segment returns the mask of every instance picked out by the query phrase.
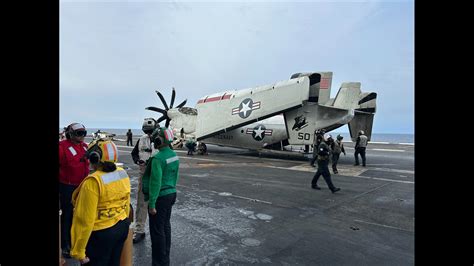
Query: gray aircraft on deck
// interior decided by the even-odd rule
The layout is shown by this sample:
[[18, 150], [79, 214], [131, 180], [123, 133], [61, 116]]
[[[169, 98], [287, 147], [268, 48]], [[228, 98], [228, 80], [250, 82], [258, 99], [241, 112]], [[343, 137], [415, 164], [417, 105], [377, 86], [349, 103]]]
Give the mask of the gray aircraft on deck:
[[280, 149], [287, 145], [309, 145], [314, 142], [314, 131], [322, 129], [328, 132], [347, 124], [353, 141], [357, 138], [357, 132], [363, 129], [370, 141], [373, 121], [376, 109], [376, 100], [377, 94], [373, 92], [361, 92], [361, 82], [343, 82], [335, 98], [330, 98], [332, 78], [332, 72], [294, 73], [289, 80], [281, 81], [272, 84], [239, 90], [231, 90], [201, 97], [195, 108], [185, 107], [186, 101], [173, 108], [176, 93], [173, 89], [169, 108], [161, 92], [156, 92], [165, 108], [151, 107], [144, 108], [163, 114], [157, 122], [165, 121], [165, 127], [171, 125], [177, 136], [188, 134], [195, 136], [197, 140], [213, 144], [257, 150], [264, 148], [275, 148]]

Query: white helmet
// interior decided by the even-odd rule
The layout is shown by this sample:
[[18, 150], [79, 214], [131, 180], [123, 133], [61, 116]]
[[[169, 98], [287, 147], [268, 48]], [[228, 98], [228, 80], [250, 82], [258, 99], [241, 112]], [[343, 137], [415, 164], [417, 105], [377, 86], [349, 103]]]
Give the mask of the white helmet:
[[364, 131], [362, 130], [360, 130], [359, 133], [359, 135], [364, 135]]
[[145, 134], [151, 134], [156, 127], [156, 120], [152, 118], [145, 118], [142, 127], [142, 129]]
[[65, 128], [65, 135], [67, 139], [69, 139], [73, 136], [84, 137], [88, 134], [84, 125], [80, 123], [72, 123]]

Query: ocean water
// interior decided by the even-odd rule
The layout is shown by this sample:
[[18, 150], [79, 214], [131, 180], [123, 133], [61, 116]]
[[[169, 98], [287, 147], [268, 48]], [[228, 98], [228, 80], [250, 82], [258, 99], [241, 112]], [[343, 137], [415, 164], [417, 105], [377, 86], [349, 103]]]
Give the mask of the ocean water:
[[[104, 132], [113, 133], [113, 134], [125, 136], [128, 130], [128, 129], [107, 128], [101, 128], [100, 127], [101, 132]], [[143, 135], [144, 134], [142, 130], [140, 129], [131, 129], [132, 132], [134, 137], [138, 137]], [[96, 132], [99, 128], [86, 128], [87, 130], [87, 135], [90, 136], [91, 134]], [[59, 132], [60, 132], [64, 129], [60, 127]]]
[[[395, 134], [383, 133], [372, 133], [371, 140], [371, 142], [379, 142], [398, 143], [414, 143], [414, 134]], [[349, 141], [350, 139], [350, 134], [348, 133], [344, 133], [330, 132], [334, 139], [339, 133], [344, 138], [343, 141]]]
[[[126, 129], [108, 128], [100, 128], [101, 132], [105, 132], [112, 133], [118, 135], [126, 135], [128, 128]], [[145, 133], [140, 129], [131, 129], [132, 132], [134, 137], [138, 137], [143, 135]], [[99, 129], [97, 128], [88, 128], [87, 131], [88, 131], [88, 135], [97, 131]]]

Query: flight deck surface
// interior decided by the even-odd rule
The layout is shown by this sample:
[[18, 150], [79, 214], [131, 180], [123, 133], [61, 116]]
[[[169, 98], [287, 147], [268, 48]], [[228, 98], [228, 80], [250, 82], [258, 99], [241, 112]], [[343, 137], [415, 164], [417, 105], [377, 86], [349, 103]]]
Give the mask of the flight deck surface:
[[[414, 145], [380, 144], [369, 143], [367, 150], [367, 167], [354, 166], [353, 143], [345, 143], [347, 155], [342, 154], [338, 164], [339, 175], [331, 172], [333, 183], [342, 190], [332, 194], [321, 176], [318, 184], [322, 190], [312, 190], [310, 183], [316, 170], [302, 155], [290, 156], [274, 153], [256, 153], [245, 150], [208, 145], [209, 155], [186, 155], [186, 150], [176, 150], [180, 160], [180, 175], [177, 187], [177, 201], [173, 209], [171, 221], [172, 229], [171, 265], [231, 265], [253, 264], [308, 265], [414, 265]], [[133, 163], [130, 154], [133, 147], [127, 147], [124, 142], [117, 141], [120, 161], [131, 177], [132, 191], [132, 205], [136, 207], [136, 194], [138, 183], [138, 166]], [[151, 265], [151, 239], [147, 228], [145, 240], [134, 245], [134, 265]], [[74, 265], [74, 260], [68, 259], [68, 265]]]

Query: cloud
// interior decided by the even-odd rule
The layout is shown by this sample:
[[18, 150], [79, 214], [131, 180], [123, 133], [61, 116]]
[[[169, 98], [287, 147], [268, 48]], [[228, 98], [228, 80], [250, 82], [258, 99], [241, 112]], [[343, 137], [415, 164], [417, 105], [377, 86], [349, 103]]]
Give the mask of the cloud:
[[[382, 121], [390, 121], [395, 111], [405, 116], [413, 116], [413, 2], [340, 2], [310, 1], [293, 3], [285, 2], [206, 2], [130, 1], [126, 2], [106, 1], [61, 1], [60, 10], [60, 102], [61, 123], [76, 119], [83, 119], [84, 123], [110, 124], [116, 127], [128, 128], [140, 123], [151, 112], [143, 110], [147, 105], [161, 106], [154, 92], [160, 89], [168, 100], [173, 86], [177, 89], [177, 101], [188, 99], [188, 106], [194, 107], [200, 97], [222, 91], [254, 87], [288, 79], [293, 73], [311, 71], [334, 71], [332, 98], [335, 94], [343, 81], [361, 81], [363, 91], [373, 90], [379, 92], [378, 105], [379, 115], [388, 116]], [[383, 131], [389, 125], [379, 122], [374, 124], [374, 132]], [[404, 128], [403, 119], [394, 119], [394, 128]], [[104, 114], [104, 118], [97, 118], [96, 113]], [[90, 104], [105, 101], [109, 104]]]

